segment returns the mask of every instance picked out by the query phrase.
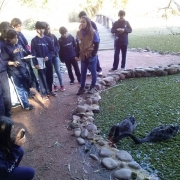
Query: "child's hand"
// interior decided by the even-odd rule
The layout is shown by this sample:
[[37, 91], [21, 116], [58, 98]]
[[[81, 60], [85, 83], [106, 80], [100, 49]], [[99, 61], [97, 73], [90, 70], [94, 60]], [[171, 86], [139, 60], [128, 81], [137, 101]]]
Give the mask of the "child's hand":
[[14, 54], [19, 52], [23, 50], [23, 48], [16, 48], [13, 52]]
[[38, 69], [39, 69], [39, 65], [35, 65], [35, 68]]
[[19, 146], [23, 146], [21, 145], [26, 141], [25, 134], [22, 138], [21, 135], [21, 131], [24, 129], [21, 129], [18, 133], [15, 138], [15, 144]]
[[44, 59], [45, 62], [49, 60], [48, 56], [47, 58], [46, 56]]
[[14, 63], [13, 61], [13, 65], [16, 67], [18, 67], [20, 64], [20, 62], [16, 61]]

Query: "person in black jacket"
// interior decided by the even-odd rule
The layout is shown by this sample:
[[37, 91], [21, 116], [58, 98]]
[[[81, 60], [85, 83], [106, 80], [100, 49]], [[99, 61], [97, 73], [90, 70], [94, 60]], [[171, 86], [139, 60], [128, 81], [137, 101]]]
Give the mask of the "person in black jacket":
[[[20, 44], [26, 52], [27, 55], [30, 55], [31, 54], [31, 50], [27, 40], [21, 31], [22, 22], [21, 21], [19, 18], [13, 18], [11, 21], [11, 25], [13, 29], [17, 32], [18, 36], [18, 44]], [[31, 80], [31, 87], [37, 88], [36, 89], [39, 93], [40, 89], [39, 84], [36, 76], [33, 70], [31, 63], [31, 59], [27, 59], [29, 60], [23, 60], [26, 62], [28, 70], [30, 74]], [[34, 94], [35, 96], [34, 92], [33, 92], [29, 90], [28, 94], [29, 98], [33, 98]]]
[[72, 67], [73, 65], [74, 69], [77, 79], [80, 84], [81, 80], [81, 75], [78, 64], [75, 58], [76, 58], [76, 43], [74, 37], [70, 34], [67, 33], [67, 29], [64, 27], [60, 27], [59, 30], [61, 37], [59, 39], [60, 48], [59, 55], [62, 62], [65, 62], [68, 72], [68, 73], [70, 80], [70, 85], [74, 84], [74, 80], [75, 80], [72, 70]]
[[14, 132], [14, 124], [12, 120], [4, 116], [0, 116], [0, 180], [29, 180], [33, 179], [34, 175], [34, 169], [30, 167], [27, 167], [23, 166], [19, 167], [19, 165], [23, 157], [24, 153], [24, 151], [22, 147], [21, 147], [25, 141], [26, 140], [25, 135], [23, 136], [21, 135], [23, 130], [22, 128], [20, 131], [16, 134], [18, 135], [14, 135], [13, 130]]
[[125, 15], [125, 11], [121, 10], [120, 10], [118, 14], [119, 18], [118, 21], [115, 21], [111, 30], [111, 33], [115, 33], [115, 44], [114, 59], [113, 66], [111, 70], [109, 72], [114, 71], [118, 69], [119, 61], [119, 59], [120, 49], [122, 54], [121, 69], [124, 70], [125, 68], [126, 62], [126, 58], [128, 42], [128, 33], [131, 33], [132, 31], [132, 29], [129, 23], [129, 22], [124, 19]]
[[1, 22], [0, 27], [0, 34], [1, 32], [0, 41], [0, 115], [2, 116], [4, 115], [8, 117], [11, 117], [11, 103], [10, 88], [9, 86], [7, 72], [8, 60], [4, 59], [6, 58], [6, 55], [4, 51], [5, 39], [4, 41], [6, 30], [10, 27], [10, 23], [8, 22]]

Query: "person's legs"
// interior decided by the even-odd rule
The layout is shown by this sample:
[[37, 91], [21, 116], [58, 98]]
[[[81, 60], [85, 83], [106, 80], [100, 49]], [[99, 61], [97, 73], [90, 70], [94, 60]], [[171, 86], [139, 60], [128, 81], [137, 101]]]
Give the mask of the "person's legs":
[[41, 94], [43, 96], [47, 96], [48, 93], [49, 95], [49, 91], [46, 80], [46, 69], [39, 69], [38, 72], [39, 81]]
[[81, 61], [81, 87], [79, 89], [77, 94], [75, 95], [80, 95], [84, 93], [85, 91], [85, 89], [86, 75], [88, 67], [88, 63], [89, 65], [88, 60], [89, 59], [84, 59], [86, 60]]
[[102, 72], [102, 67], [101, 69], [99, 59], [97, 54], [97, 70], [95, 71], [99, 72], [97, 73]]
[[36, 88], [37, 91], [41, 90], [40, 89], [38, 81], [36, 76], [34, 72], [32, 67], [31, 62], [32, 61], [28, 60], [26, 61], [28, 66], [31, 77], [32, 85], [32, 87]]
[[71, 60], [69, 60], [65, 61], [65, 62], [68, 72], [69, 77], [72, 82], [74, 82], [74, 76], [72, 71], [72, 67]]
[[89, 59], [84, 59], [86, 60], [81, 61], [81, 88], [85, 88], [86, 76], [87, 71], [88, 67], [88, 63], [89, 65], [88, 60]]
[[96, 65], [97, 67], [97, 56], [93, 57], [92, 57], [88, 59], [88, 63], [90, 71], [91, 71], [92, 78], [91, 87], [89, 88], [91, 88], [95, 87], [97, 78]]
[[57, 74], [60, 85], [61, 86], [63, 86], [62, 75], [60, 69], [60, 60], [58, 56], [54, 57], [53, 56], [52, 63], [53, 64], [56, 74]]
[[8, 177], [9, 178], [5, 178], [5, 180], [32, 180], [34, 176], [35, 172], [33, 168], [29, 167], [15, 167], [13, 171]]
[[114, 55], [114, 59], [113, 66], [112, 70], [117, 70], [118, 69], [119, 61], [120, 47], [118, 44], [119, 43], [116, 43], [115, 48]]
[[3, 96], [1, 86], [2, 88], [1, 83], [0, 81], [0, 116], [4, 116], [5, 111], [4, 104]]
[[23, 84], [23, 78], [15, 76], [13, 77], [14, 83], [15, 85], [19, 96], [23, 104], [24, 108], [26, 108], [30, 107], [30, 105], [28, 99], [28, 93], [25, 88]]
[[45, 62], [46, 68], [46, 79], [48, 87], [50, 92], [52, 92], [53, 77], [53, 69], [52, 62], [53, 61], [49, 60]]
[[79, 67], [77, 62], [74, 58], [73, 60], [71, 60], [72, 65], [74, 68], [74, 69], [78, 82], [81, 82], [81, 75]]
[[20, 154], [18, 159], [16, 163], [15, 162], [15, 167], [18, 167], [24, 155], [24, 150], [21, 146], [19, 150], [20, 152]]
[[121, 45], [120, 49], [121, 48], [122, 59], [121, 64], [121, 68], [125, 68], [126, 62], [127, 46], [128, 45]]
[[8, 79], [7, 72], [5, 71], [1, 73], [0, 74], [1, 77], [0, 77], [2, 92], [4, 104], [5, 112], [5, 116], [10, 117], [11, 115], [11, 100], [10, 89]]

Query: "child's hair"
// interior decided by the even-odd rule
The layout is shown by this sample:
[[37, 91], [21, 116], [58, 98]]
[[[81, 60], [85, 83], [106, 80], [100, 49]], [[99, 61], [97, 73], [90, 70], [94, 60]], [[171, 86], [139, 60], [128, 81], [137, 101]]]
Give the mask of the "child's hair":
[[14, 141], [11, 137], [11, 131], [13, 124], [12, 120], [7, 117], [3, 116], [0, 116], [0, 150], [7, 155], [10, 154], [11, 147]]
[[14, 38], [18, 35], [16, 31], [13, 29], [11, 28], [7, 30], [6, 35], [6, 40], [8, 41]]
[[125, 16], [125, 11], [123, 10], [121, 10], [118, 12], [118, 16]]
[[82, 16], [81, 19], [83, 19], [87, 22], [87, 26], [85, 30], [86, 30], [87, 34], [92, 37], [93, 37], [94, 32], [93, 34], [94, 31], [92, 27], [91, 20], [86, 16]]
[[87, 15], [85, 11], [81, 11], [78, 16], [80, 18], [84, 16], [88, 16]]
[[35, 29], [46, 29], [46, 22], [41, 21], [37, 21], [35, 25]]
[[62, 35], [66, 34], [67, 30], [64, 26], [63, 26], [59, 28], [59, 33]]
[[0, 39], [1, 39], [5, 40], [6, 38], [6, 34], [7, 30], [11, 27], [9, 22], [5, 21], [3, 22], [1, 22], [0, 27], [0, 32], [1, 34]]
[[13, 18], [11, 21], [11, 26], [14, 27], [18, 26], [20, 24], [21, 26], [22, 22], [19, 18]]

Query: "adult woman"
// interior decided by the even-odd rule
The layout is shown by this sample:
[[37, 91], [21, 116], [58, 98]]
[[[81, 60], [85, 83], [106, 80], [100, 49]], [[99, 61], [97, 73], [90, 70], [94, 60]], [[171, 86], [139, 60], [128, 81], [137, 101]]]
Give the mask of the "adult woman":
[[25, 136], [21, 137], [22, 128], [14, 138], [12, 136], [12, 132], [13, 124], [12, 120], [4, 116], [0, 116], [0, 179], [7, 180], [29, 180], [33, 179], [34, 175], [34, 169], [29, 167], [18, 167], [21, 160], [24, 154], [24, 152], [21, 146], [25, 141]]
[[88, 93], [92, 94], [96, 92], [97, 91], [95, 88], [97, 77], [96, 69], [97, 59], [97, 53], [99, 45], [99, 39], [95, 31], [93, 30], [90, 19], [86, 16], [82, 16], [84, 17], [81, 17], [81, 23], [79, 31], [77, 33], [77, 42], [78, 40], [77, 47], [77, 58], [79, 57], [81, 61], [81, 87], [80, 87], [78, 92], [77, 95], [80, 95], [84, 93], [85, 91], [86, 74], [87, 72], [88, 66], [92, 76], [92, 81]]

